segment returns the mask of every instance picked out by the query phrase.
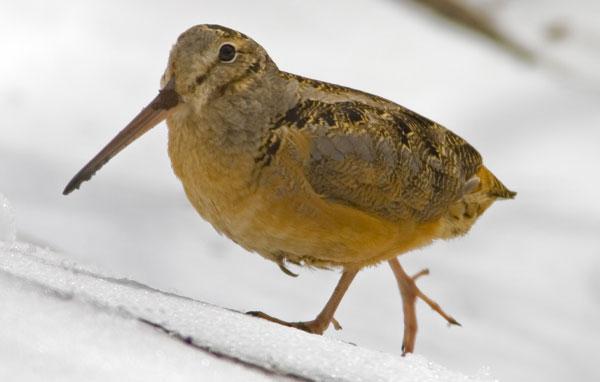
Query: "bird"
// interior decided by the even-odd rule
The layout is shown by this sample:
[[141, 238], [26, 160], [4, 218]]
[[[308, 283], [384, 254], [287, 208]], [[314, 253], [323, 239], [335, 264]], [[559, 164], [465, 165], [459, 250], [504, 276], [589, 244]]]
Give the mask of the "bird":
[[280, 70], [263, 47], [245, 34], [220, 25], [204, 24], [191, 27], [179, 36], [171, 50], [158, 95], [92, 159], [74, 176], [62, 192], [67, 195], [93, 176], [100, 168], [132, 142], [165, 119], [168, 129], [168, 152], [174, 173], [182, 183], [185, 194], [196, 211], [218, 231], [245, 249], [272, 261], [289, 276], [298, 276], [287, 268], [291, 264], [310, 268], [340, 270], [341, 277], [325, 306], [313, 320], [292, 322], [279, 319], [257, 310], [248, 314], [314, 334], [322, 334], [331, 325], [341, 328], [334, 315], [342, 299], [358, 272], [363, 268], [387, 262], [393, 272], [401, 295], [404, 317], [402, 354], [414, 352], [417, 331], [416, 300], [422, 300], [450, 324], [461, 325], [418, 288], [415, 281], [429, 271], [424, 270], [412, 276], [406, 273], [398, 259], [400, 255], [438, 240], [464, 236], [475, 222], [495, 200], [512, 198], [517, 194], [508, 189], [484, 166], [480, 153], [461, 137], [439, 124], [387, 99], [347, 87], [308, 78]]

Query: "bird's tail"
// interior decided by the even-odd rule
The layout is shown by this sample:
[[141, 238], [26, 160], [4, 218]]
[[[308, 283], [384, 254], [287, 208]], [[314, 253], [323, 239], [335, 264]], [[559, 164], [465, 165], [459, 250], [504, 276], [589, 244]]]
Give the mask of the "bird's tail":
[[513, 199], [517, 193], [508, 189], [501, 181], [496, 178], [494, 174], [489, 171], [485, 166], [481, 166], [480, 170], [479, 170], [477, 175], [480, 179], [481, 191], [486, 192], [489, 196], [498, 198], [507, 199]]

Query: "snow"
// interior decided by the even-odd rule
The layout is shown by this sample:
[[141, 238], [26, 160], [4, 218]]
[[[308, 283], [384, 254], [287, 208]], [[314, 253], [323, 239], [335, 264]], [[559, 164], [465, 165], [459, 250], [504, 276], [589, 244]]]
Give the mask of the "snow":
[[14, 213], [13, 209], [8, 200], [4, 195], [0, 193], [0, 241], [13, 242], [16, 238], [16, 226]]
[[450, 371], [419, 356], [402, 357], [370, 350], [325, 337], [316, 336], [185, 297], [160, 291], [128, 279], [113, 277], [87, 269], [58, 254], [23, 243], [0, 244], [0, 298], [8, 308], [0, 312], [0, 380], [35, 380], [44, 375], [44, 380], [140, 380], [233, 380], [256, 381], [279, 379], [304, 379], [322, 381], [492, 381], [485, 374], [473, 379]]
[[[272, 379], [259, 372], [222, 360], [204, 352], [192, 351], [186, 345], [173, 341], [169, 337], [159, 335], [155, 330], [132, 319], [126, 319], [117, 314], [117, 307], [111, 307], [115, 312], [73, 300], [72, 295], [55, 293], [44, 285], [38, 285], [2, 272], [0, 276], [0, 296], [4, 307], [0, 315], [0, 323], [4, 329], [0, 333], [0, 381], [107, 381], [111, 380], [146, 381], [186, 381], [201, 377], [211, 381], [230, 381], [234, 380], [263, 381]], [[1, 258], [10, 255], [2, 253]]]
[[[586, 67], [576, 82], [549, 67], [531, 67], [464, 31], [421, 16], [398, 1], [267, 1], [251, 2], [181, 2], [173, 3], [66, 1], [58, 3], [34, 1], [0, 2], [0, 43], [5, 59], [0, 64], [0, 105], [3, 115], [0, 144], [0, 188], [18, 213], [18, 239], [63, 254], [67, 259], [183, 296], [242, 311], [258, 309], [287, 320], [311, 319], [322, 307], [340, 275], [335, 272], [316, 272], [293, 268], [301, 276], [292, 280], [273, 265], [218, 235], [192, 210], [171, 170], [166, 153], [166, 130], [160, 125], [114, 159], [78, 191], [66, 198], [60, 193], [72, 175], [145, 105], [156, 93], [169, 48], [182, 30], [199, 23], [218, 23], [241, 30], [263, 44], [282, 69], [376, 93], [411, 108], [443, 124], [470, 141], [483, 154], [488, 167], [509, 187], [519, 192], [517, 199], [493, 205], [468, 236], [411, 253], [399, 259], [410, 273], [428, 266], [432, 275], [419, 280], [421, 288], [461, 322], [462, 328], [449, 328], [423, 304], [418, 305], [419, 327], [416, 355], [471, 376], [484, 367], [500, 381], [600, 381], [597, 364], [600, 312], [600, 179], [598, 175], [600, 131], [598, 69], [598, 1], [510, 1], [501, 21], [508, 30], [539, 36], [543, 24], [556, 19], [571, 20], [572, 36], [559, 43], [541, 45], [539, 51], [558, 53], [568, 67]], [[394, 279], [385, 265], [360, 272], [336, 314], [345, 330], [326, 332], [327, 337], [398, 355], [402, 338], [402, 307]], [[2, 304], [1, 316], [18, 307]], [[527, 41], [542, 44], [538, 36]], [[0, 335], [9, 335], [5, 325]]]

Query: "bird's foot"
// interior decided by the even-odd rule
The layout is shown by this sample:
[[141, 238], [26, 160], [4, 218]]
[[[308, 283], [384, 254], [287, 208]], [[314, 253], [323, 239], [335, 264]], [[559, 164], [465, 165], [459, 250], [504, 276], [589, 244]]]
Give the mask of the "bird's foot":
[[404, 334], [402, 348], [402, 355], [413, 352], [415, 344], [417, 331], [416, 302], [417, 298], [421, 299], [446, 320], [451, 325], [460, 325], [454, 318], [446, 313], [438, 304], [423, 293], [416, 285], [416, 280], [420, 277], [429, 274], [429, 270], [425, 269], [412, 276], [408, 275], [401, 266], [397, 259], [391, 259], [389, 263], [396, 277], [402, 298], [404, 317]]
[[422, 300], [447, 321], [449, 325], [456, 325], [461, 326], [460, 323], [442, 309], [440, 305], [423, 293], [417, 286], [415, 281], [420, 277], [429, 274], [429, 269], [424, 269], [411, 277], [405, 274], [406, 277], [402, 277], [403, 281], [399, 283], [403, 300], [403, 306], [405, 314], [404, 321], [404, 335], [402, 347], [402, 355], [413, 352], [416, 340], [417, 327], [416, 310], [416, 302], [417, 298]]
[[416, 296], [422, 300], [429, 305], [431, 309], [432, 309], [445, 319], [448, 323], [450, 325], [462, 326], [458, 321], [444, 311], [440, 306], [440, 305], [431, 299], [420, 290], [416, 285], [415, 281], [420, 277], [425, 275], [429, 275], [429, 269], [424, 269], [411, 277], [412, 282], [410, 283], [416, 294]]
[[287, 322], [271, 316], [265, 313], [258, 311], [252, 311], [245, 314], [264, 319], [281, 325], [295, 328], [309, 333], [321, 335], [328, 328], [331, 323], [333, 323], [335, 329], [340, 331], [341, 327], [337, 320], [333, 317], [331, 321], [323, 320], [318, 318], [314, 320], [310, 321], [296, 322]]

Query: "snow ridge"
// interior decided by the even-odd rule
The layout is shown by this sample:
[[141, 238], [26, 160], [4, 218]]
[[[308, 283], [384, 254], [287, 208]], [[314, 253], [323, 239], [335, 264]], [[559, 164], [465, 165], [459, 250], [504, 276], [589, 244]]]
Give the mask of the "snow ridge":
[[[24, 243], [0, 243], [0, 283], [3, 299], [22, 301], [22, 297], [13, 297], [27, 289], [37, 297], [36, 305], [44, 325], [68, 327], [83, 320], [75, 312], [70, 320], [53, 322], [43, 307], [55, 300], [68, 304], [69, 309], [95, 311], [91, 317], [94, 322], [99, 315], [108, 315], [109, 319], [135, 326], [135, 333], [123, 332], [121, 328], [108, 326], [104, 334], [109, 347], [112, 340], [133, 336], [142, 329], [142, 337], [160, 337], [184, 345], [180, 351], [200, 357], [199, 365], [208, 363], [212, 369], [211, 380], [225, 380], [235, 378], [247, 380], [382, 381], [468, 381], [491, 380], [487, 378], [472, 378], [450, 371], [419, 356], [402, 357], [370, 350], [327, 338], [280, 326], [236, 312], [168, 292], [164, 292], [131, 280], [112, 277], [83, 267], [55, 253]], [[0, 314], [0, 324], [3, 328], [12, 327], [10, 332], [0, 330], [0, 344], [15, 342], [20, 338], [13, 333], [29, 331], [28, 321], [15, 322], [20, 306], [9, 305], [9, 314]], [[56, 351], [54, 362], [64, 363], [56, 379], [62, 379], [69, 374], [69, 360], [59, 358], [69, 351]], [[106, 354], [97, 349], [77, 353], [84, 363], [87, 359], [106, 358]], [[180, 373], [181, 380], [205, 375], [206, 371], [193, 370], [195, 361], [191, 361], [190, 374], [181, 375], [181, 369], [172, 370], [171, 376]], [[148, 338], [132, 339], [127, 356], [135, 359], [141, 356], [137, 342]], [[45, 333], [68, 349], [82, 344], [73, 344], [50, 331]], [[33, 346], [28, 351], [38, 357], [35, 347], [24, 340], [18, 347]], [[9, 352], [0, 345], [0, 365], [10, 364], [1, 360]], [[0, 366], [0, 376], [14, 376], [15, 369], [2, 370]], [[123, 377], [118, 367], [113, 367], [116, 376]], [[148, 334], [140, 325], [155, 329]], [[111, 371], [111, 365], [99, 364]], [[168, 373], [168, 363], [162, 371]]]

